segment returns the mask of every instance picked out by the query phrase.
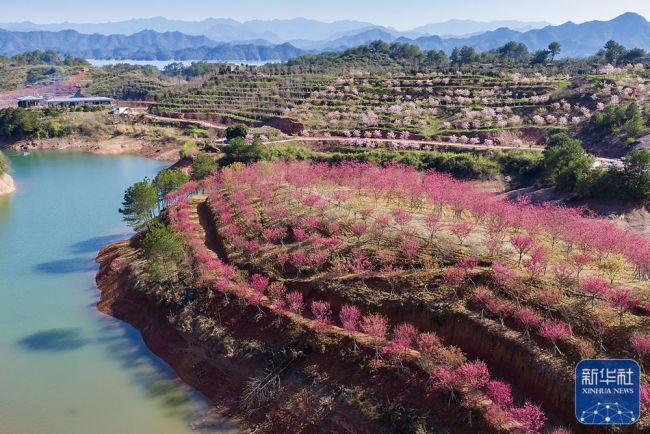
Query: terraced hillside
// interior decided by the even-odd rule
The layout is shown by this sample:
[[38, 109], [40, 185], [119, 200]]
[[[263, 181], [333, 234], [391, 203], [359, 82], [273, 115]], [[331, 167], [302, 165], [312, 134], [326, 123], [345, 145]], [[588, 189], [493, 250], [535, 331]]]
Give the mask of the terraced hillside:
[[[263, 68], [216, 74], [198, 86], [175, 92], [170, 90], [159, 94], [154, 110], [173, 116], [200, 117], [256, 123], [263, 123], [279, 117], [301, 124], [304, 135], [356, 137], [370, 142], [378, 138], [404, 140], [431, 138], [452, 143], [522, 146], [538, 145], [546, 135], [560, 131], [583, 132], [593, 130], [594, 119], [609, 115], [610, 109], [620, 107], [624, 112], [631, 103], [642, 110], [648, 98], [644, 67], [630, 66], [623, 68], [603, 67], [588, 74], [579, 76], [557, 73], [547, 75], [540, 72], [492, 67], [455, 70], [434, 68], [413, 73], [387, 70], [380, 72], [367, 68], [333, 69], [329, 72], [307, 72], [289, 69], [280, 74]], [[646, 128], [631, 128], [626, 137], [637, 138]]]
[[[145, 260], [129, 266], [140, 292], [163, 306], [172, 325], [208, 349], [219, 360], [230, 359], [252, 374], [251, 382], [233, 380], [229, 408], [263, 431], [294, 430], [297, 422], [318, 432], [339, 431], [343, 420], [352, 417], [363, 432], [434, 430], [444, 427], [452, 432], [563, 432], [559, 425], [579, 427], [573, 416], [573, 367], [580, 358], [634, 358], [645, 366], [648, 362], [650, 244], [646, 240], [607, 221], [590, 218], [573, 209], [507, 202], [446, 176], [394, 166], [384, 168], [354, 163], [332, 166], [304, 163], [278, 162], [229, 167], [201, 184], [191, 182], [167, 197], [169, 227], [181, 236], [189, 254], [156, 281]], [[309, 411], [296, 405], [307, 395], [314, 404]], [[628, 433], [648, 429], [646, 415]], [[645, 413], [650, 405], [649, 387], [642, 388]]]
[[314, 91], [323, 87], [330, 81], [331, 77], [318, 74], [272, 74], [241, 72], [214, 75], [199, 87], [188, 92], [166, 95], [155, 105], [155, 109], [168, 114], [177, 115], [194, 115], [205, 116], [218, 119], [227, 119], [248, 122], [263, 121], [273, 117], [282, 115], [285, 107], [298, 105]]

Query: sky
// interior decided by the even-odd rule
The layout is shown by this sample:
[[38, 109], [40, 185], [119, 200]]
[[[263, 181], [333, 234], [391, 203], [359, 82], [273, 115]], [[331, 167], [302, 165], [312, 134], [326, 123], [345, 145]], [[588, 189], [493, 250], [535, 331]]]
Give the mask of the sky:
[[607, 20], [628, 11], [638, 13], [650, 19], [650, 0], [413, 0], [91, 0], [0, 0], [0, 22], [32, 21], [37, 23], [74, 22], [79, 23], [117, 21], [158, 16], [174, 19], [195, 21], [210, 17], [235, 19], [239, 21], [254, 19], [281, 19], [303, 17], [329, 21], [346, 19], [364, 21], [405, 30], [429, 23], [445, 21], [451, 19], [468, 19], [480, 21], [504, 20], [543, 21], [558, 24], [568, 21], [581, 22], [597, 19]]

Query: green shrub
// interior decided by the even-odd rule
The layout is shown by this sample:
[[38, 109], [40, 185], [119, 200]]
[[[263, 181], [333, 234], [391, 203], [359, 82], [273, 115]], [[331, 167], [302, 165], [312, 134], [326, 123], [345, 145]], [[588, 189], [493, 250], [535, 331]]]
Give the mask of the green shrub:
[[186, 158], [194, 156], [198, 150], [197, 146], [195, 141], [191, 140], [185, 141], [181, 148], [180, 153], [181, 158]]
[[226, 137], [229, 141], [234, 139], [237, 138], [244, 138], [247, 136], [248, 132], [248, 128], [247, 126], [242, 124], [238, 124], [238, 125], [231, 126], [226, 129]]
[[395, 151], [383, 150], [377, 150], [338, 152], [315, 156], [315, 160], [333, 163], [344, 161], [359, 161], [380, 164], [392, 163], [412, 166], [421, 170], [432, 169], [453, 174], [454, 176], [462, 178], [478, 178], [487, 179], [495, 177], [500, 171], [499, 163], [482, 155], [471, 153], [447, 153], [435, 151]]
[[167, 227], [161, 224], [156, 224], [151, 227], [140, 243], [140, 247], [147, 262], [147, 269], [150, 275], [154, 280], [159, 282], [168, 281], [173, 281], [179, 270], [185, 258], [184, 247], [183, 241], [181, 236]]
[[208, 130], [197, 125], [191, 124], [186, 127], [186, 133], [191, 136], [198, 137], [206, 138], [210, 135]]
[[190, 180], [189, 177], [186, 173], [179, 169], [166, 169], [161, 171], [160, 171], [154, 179], [153, 184], [155, 187], [158, 195], [159, 201], [163, 201], [165, 195], [177, 189]]
[[211, 175], [218, 170], [218, 165], [213, 158], [207, 155], [198, 155], [194, 157], [191, 166], [191, 176], [193, 180], [201, 180]]
[[635, 198], [639, 198], [646, 199], [650, 198], [650, 149], [640, 149], [629, 153], [625, 161], [625, 167], [623, 173], [625, 181], [625, 188], [629, 195]]
[[501, 167], [502, 172], [516, 176], [527, 177], [527, 178], [539, 176], [542, 170], [544, 157], [542, 153], [533, 151], [496, 151], [494, 157]]
[[269, 146], [265, 147], [262, 153], [262, 160], [279, 160], [283, 159], [296, 160], [309, 160], [312, 156], [311, 151], [307, 148], [296, 145], [290, 145], [286, 146]]
[[[42, 139], [49, 138], [65, 137], [71, 134], [74, 130], [69, 126], [61, 123], [58, 119], [62, 112], [61, 110], [49, 108], [29, 110], [18, 108], [7, 108], [0, 110], [0, 137], [15, 140], [34, 138]], [[82, 134], [87, 133], [93, 133], [103, 128], [103, 126], [94, 123], [84, 122], [78, 128]]]
[[543, 168], [543, 176], [546, 181], [552, 183], [559, 191], [576, 192], [583, 190], [593, 166], [594, 158], [583, 149], [580, 141], [572, 138], [563, 133], [550, 136], [548, 146], [544, 153]]
[[220, 162], [223, 165], [231, 164], [236, 162], [249, 163], [262, 160], [265, 148], [258, 136], [256, 137], [250, 143], [242, 137], [238, 136], [229, 141], [229, 143], [221, 150], [225, 153]]
[[638, 107], [634, 102], [626, 106], [622, 105], [613, 105], [608, 107], [605, 111], [595, 113], [591, 118], [586, 128], [588, 132], [592, 134], [597, 138], [601, 138], [624, 131], [630, 135], [635, 136], [642, 132], [646, 127], [644, 119]]

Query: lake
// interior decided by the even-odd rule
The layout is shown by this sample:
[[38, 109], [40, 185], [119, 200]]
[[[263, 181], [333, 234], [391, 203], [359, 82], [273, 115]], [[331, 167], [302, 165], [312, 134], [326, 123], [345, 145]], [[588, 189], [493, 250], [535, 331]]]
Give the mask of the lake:
[[97, 268], [94, 259], [99, 248], [112, 241], [127, 238], [131, 232], [122, 222], [118, 211], [125, 187], [147, 176], [152, 177], [164, 167], [163, 163], [131, 156], [97, 156], [80, 153], [35, 152], [27, 156], [9, 154], [18, 191], [9, 197], [0, 197], [0, 433], [23, 434], [138, 434], [158, 433], [171, 434], [205, 432], [236, 433], [238, 428], [214, 414], [208, 416], [210, 405], [201, 395], [180, 381], [166, 364], [148, 351], [137, 331], [126, 324], [98, 312], [95, 307], [99, 295], [93, 278]]

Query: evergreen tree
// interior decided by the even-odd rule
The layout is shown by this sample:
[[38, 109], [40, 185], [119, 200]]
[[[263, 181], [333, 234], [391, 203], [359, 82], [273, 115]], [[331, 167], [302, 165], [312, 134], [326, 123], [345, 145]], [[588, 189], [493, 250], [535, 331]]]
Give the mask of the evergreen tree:
[[548, 50], [551, 56], [551, 59], [554, 60], [557, 55], [561, 52], [561, 46], [559, 42], [554, 41], [554, 42], [549, 43]]
[[128, 188], [125, 192], [122, 207], [119, 211], [123, 216], [124, 221], [136, 230], [140, 230], [146, 228], [151, 222], [155, 216], [155, 209], [158, 204], [158, 197], [156, 189], [146, 177], [144, 180], [136, 183]]
[[172, 282], [180, 267], [185, 258], [185, 252], [183, 246], [183, 241], [181, 235], [169, 229], [168, 227], [161, 224], [153, 225], [139, 244], [147, 261], [147, 267], [150, 274], [156, 281], [167, 281]]

